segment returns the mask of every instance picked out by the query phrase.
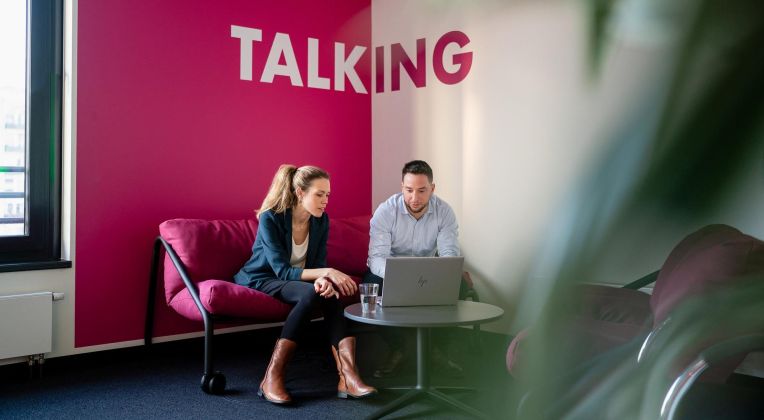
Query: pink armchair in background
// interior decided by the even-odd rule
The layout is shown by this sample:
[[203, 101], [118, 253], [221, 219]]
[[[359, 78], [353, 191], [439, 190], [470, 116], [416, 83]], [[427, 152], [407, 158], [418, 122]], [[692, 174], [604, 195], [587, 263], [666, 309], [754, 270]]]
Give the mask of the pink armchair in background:
[[[585, 373], [580, 367], [593, 367], [597, 359], [612, 350], [624, 355], [626, 350], [636, 363], [643, 361], [648, 353], [661, 351], [654, 343], [662, 330], [671, 320], [672, 313], [686, 302], [748, 285], [764, 278], [764, 242], [727, 225], [709, 225], [685, 237], [672, 251], [659, 271], [652, 273], [621, 288], [580, 284], [575, 286], [556, 319], [561, 323], [554, 338], [555, 359], [548, 362], [556, 367], [549, 370], [571, 381], [571, 372]], [[763, 332], [760, 325], [751, 330], [733, 331], [737, 329], [711, 328], [686, 347], [682, 357], [676, 360], [674, 368], [668, 374], [677, 377], [698, 355], [723, 343], [747, 342], [746, 334], [760, 336]], [[703, 382], [722, 383], [731, 375], [750, 349], [742, 347], [737, 353], [724, 344], [724, 358], [716, 357], [713, 364], [695, 372]], [[506, 356], [507, 368], [514, 377], [527, 377], [527, 344], [534, 329], [530, 327], [520, 332], [510, 343]], [[709, 307], [704, 315], [713, 322], [715, 311], [732, 311], [732, 307]], [[652, 295], [637, 290], [655, 282]], [[578, 392], [587, 392], [588, 386], [579, 386]], [[581, 395], [568, 398], [581, 399]]]

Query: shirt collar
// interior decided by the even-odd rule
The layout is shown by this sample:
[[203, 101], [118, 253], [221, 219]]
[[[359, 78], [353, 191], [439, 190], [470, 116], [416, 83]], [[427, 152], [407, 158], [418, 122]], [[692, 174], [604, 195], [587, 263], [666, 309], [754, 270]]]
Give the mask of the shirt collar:
[[[410, 215], [406, 207], [403, 195], [403, 193], [399, 193], [399, 199], [397, 205], [398, 209], [400, 213]], [[431, 214], [433, 211], [435, 196], [433, 193], [428, 201], [428, 205], [425, 214]]]

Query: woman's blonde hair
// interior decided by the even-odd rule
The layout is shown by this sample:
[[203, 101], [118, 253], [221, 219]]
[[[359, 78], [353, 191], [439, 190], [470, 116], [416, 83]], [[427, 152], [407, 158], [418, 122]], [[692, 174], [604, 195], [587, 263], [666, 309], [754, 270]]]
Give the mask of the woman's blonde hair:
[[329, 174], [322, 169], [315, 166], [303, 166], [298, 168], [293, 165], [288, 164], [284, 164], [279, 167], [274, 177], [268, 192], [261, 206], [256, 212], [258, 219], [261, 213], [268, 210], [271, 210], [276, 213], [282, 213], [296, 205], [298, 201], [296, 190], [298, 188], [306, 192], [310, 186], [312, 181], [316, 179], [330, 179]]

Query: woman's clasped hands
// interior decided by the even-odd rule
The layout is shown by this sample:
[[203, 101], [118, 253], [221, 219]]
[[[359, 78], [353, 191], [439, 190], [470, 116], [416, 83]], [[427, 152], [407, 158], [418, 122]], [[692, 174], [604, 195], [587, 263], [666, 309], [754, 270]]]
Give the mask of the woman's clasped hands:
[[338, 270], [331, 268], [329, 268], [325, 274], [314, 282], [314, 286], [317, 293], [321, 296], [327, 298], [334, 296], [340, 297], [338, 295], [349, 296], [355, 294], [357, 290], [357, 284], [353, 281], [351, 277]]
[[318, 278], [314, 282], [314, 288], [317, 294], [324, 298], [339, 297], [338, 292], [334, 288], [333, 284], [329, 279], [325, 277]]
[[336, 269], [330, 268], [325, 276], [333, 283], [334, 287], [341, 295], [346, 296], [350, 296], [356, 293], [358, 287], [351, 277], [344, 273]]

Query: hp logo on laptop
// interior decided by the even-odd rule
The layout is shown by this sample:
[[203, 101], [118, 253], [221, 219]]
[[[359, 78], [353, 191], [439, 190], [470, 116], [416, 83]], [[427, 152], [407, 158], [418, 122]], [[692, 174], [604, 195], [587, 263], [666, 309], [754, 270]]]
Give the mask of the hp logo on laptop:
[[421, 274], [418, 279], [418, 284], [420, 288], [424, 286], [427, 282], [427, 278], [426, 280]]

